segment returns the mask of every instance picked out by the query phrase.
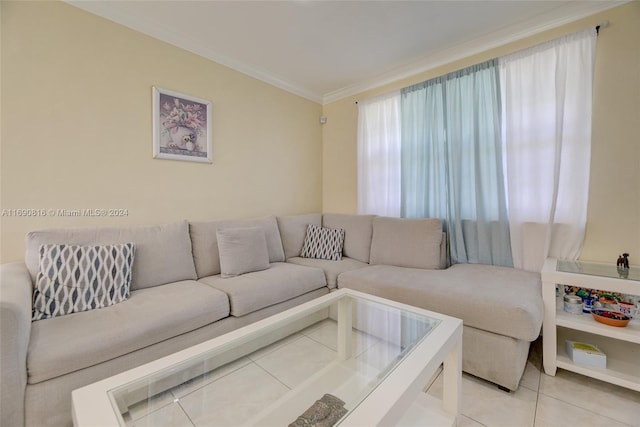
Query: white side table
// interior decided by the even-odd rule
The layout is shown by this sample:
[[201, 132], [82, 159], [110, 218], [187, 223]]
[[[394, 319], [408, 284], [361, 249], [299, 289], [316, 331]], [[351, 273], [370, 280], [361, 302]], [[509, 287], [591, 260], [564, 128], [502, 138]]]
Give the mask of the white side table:
[[[545, 310], [543, 328], [543, 360], [545, 373], [554, 377], [558, 367], [634, 390], [640, 391], [640, 319], [638, 315], [625, 327], [616, 327], [605, 325], [594, 320], [590, 314], [574, 315], [563, 311], [562, 296], [556, 297], [556, 285], [576, 286], [634, 295], [640, 295], [640, 267], [633, 266], [627, 271], [628, 277], [622, 277], [615, 265], [610, 265], [559, 260], [550, 258], [545, 261], [541, 274], [542, 280], [542, 291]], [[607, 353], [607, 365], [606, 369], [574, 364], [566, 354], [565, 343], [566, 339], [594, 344]]]

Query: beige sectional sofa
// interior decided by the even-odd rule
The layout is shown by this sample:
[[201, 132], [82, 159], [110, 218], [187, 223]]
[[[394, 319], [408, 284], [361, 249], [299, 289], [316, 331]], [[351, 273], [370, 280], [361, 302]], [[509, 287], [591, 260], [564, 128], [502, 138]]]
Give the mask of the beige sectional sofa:
[[[347, 287], [462, 318], [464, 322], [463, 370], [510, 389], [516, 389], [523, 372], [529, 345], [538, 335], [542, 320], [542, 304], [539, 275], [506, 268], [475, 265], [457, 265], [444, 269], [445, 254], [440, 222], [436, 220], [402, 220], [364, 215], [310, 214], [241, 220], [178, 223], [149, 227], [64, 229], [39, 231], [28, 233], [25, 263], [2, 264], [0, 272], [0, 426], [58, 426], [71, 425], [71, 394], [72, 390], [230, 331], [325, 294], [338, 287]], [[32, 322], [32, 293], [39, 266], [39, 247], [44, 244], [102, 245], [127, 242], [135, 243], [130, 296], [123, 302], [104, 308], [65, 315]], [[227, 278], [222, 278], [217, 231], [238, 227], [264, 230], [269, 261], [267, 269]], [[300, 254], [308, 223], [345, 230], [342, 261], [302, 258]]]

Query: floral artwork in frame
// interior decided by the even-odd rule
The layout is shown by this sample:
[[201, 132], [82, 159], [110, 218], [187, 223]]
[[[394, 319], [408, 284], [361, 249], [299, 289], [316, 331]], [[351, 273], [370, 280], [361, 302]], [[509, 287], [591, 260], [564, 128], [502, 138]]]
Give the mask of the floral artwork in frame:
[[212, 163], [212, 105], [210, 101], [182, 94], [153, 86], [153, 158], [180, 160], [199, 162]]

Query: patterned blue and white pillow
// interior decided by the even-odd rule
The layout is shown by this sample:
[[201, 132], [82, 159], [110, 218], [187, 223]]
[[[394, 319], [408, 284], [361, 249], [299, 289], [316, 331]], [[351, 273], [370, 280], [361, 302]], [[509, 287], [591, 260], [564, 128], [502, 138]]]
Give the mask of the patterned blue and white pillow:
[[124, 301], [129, 297], [135, 248], [133, 243], [97, 246], [87, 246], [56, 244], [42, 244], [39, 249], [39, 271], [37, 275], [33, 296], [32, 320], [38, 320], [105, 307]]
[[318, 226], [314, 224], [308, 224], [306, 233], [301, 253], [301, 257], [308, 258], [322, 259], [338, 261], [342, 259], [342, 255], [345, 236], [345, 231], [342, 229], [335, 229]]

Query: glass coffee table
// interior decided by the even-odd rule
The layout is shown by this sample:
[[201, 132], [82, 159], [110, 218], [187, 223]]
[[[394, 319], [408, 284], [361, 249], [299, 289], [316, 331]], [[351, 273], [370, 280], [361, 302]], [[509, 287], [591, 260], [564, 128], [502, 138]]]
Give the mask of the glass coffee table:
[[[346, 289], [342, 289], [263, 320], [139, 367], [72, 392], [74, 426], [226, 426], [237, 425], [270, 426], [305, 425], [312, 420], [324, 420], [325, 425], [358, 426], [389, 425], [420, 425], [427, 420], [436, 425], [455, 425], [460, 409], [462, 320]], [[421, 392], [442, 366], [443, 394], [440, 400]]]

